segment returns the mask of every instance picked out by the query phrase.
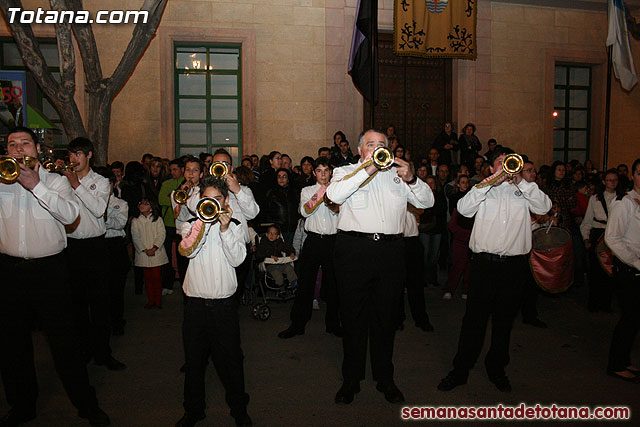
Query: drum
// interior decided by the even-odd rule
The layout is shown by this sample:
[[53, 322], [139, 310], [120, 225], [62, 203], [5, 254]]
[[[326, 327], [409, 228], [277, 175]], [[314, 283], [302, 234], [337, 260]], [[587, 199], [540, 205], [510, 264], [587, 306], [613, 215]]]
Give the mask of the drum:
[[537, 284], [544, 290], [551, 293], [557, 293], [562, 292], [569, 288], [573, 282], [574, 270], [574, 266], [572, 242], [570, 232], [561, 227], [552, 227], [548, 228], [544, 227], [534, 231], [532, 235], [532, 250], [530, 256], [530, 265], [533, 276]]
[[610, 248], [606, 244], [604, 240], [604, 232], [596, 244], [595, 250], [596, 256], [600, 265], [604, 270], [608, 276], [613, 277], [613, 254]]

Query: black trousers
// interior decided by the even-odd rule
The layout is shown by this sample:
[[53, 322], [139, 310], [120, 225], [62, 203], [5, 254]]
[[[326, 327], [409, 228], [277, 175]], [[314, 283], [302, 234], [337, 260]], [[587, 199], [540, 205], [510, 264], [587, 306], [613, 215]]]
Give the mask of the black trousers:
[[468, 372], [474, 365], [483, 346], [489, 315], [492, 319], [491, 338], [491, 344], [485, 360], [485, 367], [490, 378], [505, 375], [504, 368], [509, 364], [509, 349], [510, 337], [513, 321], [519, 309], [522, 300], [523, 290], [522, 278], [528, 268], [526, 255], [497, 260], [485, 259], [474, 253], [471, 263], [470, 288], [464, 317], [461, 329], [457, 353], [453, 361], [454, 371], [458, 376], [467, 378]]
[[69, 267], [73, 309], [83, 349], [88, 356], [92, 356], [97, 360], [102, 360], [111, 355], [110, 340], [110, 310], [108, 278], [108, 254], [104, 236], [94, 238], [82, 239], [68, 238], [68, 245], [66, 251], [67, 260]]
[[123, 237], [114, 237], [105, 239], [108, 256], [109, 266], [108, 276], [109, 290], [109, 300], [111, 325], [115, 328], [122, 328], [124, 325], [123, 312], [124, 314], [124, 291], [127, 275], [130, 268], [130, 261], [128, 256], [126, 239]]
[[333, 260], [334, 249], [336, 240], [336, 235], [326, 235], [322, 236], [314, 233], [309, 233], [303, 244], [299, 260], [299, 274], [298, 287], [290, 316], [293, 328], [304, 329], [307, 322], [311, 319], [314, 294], [318, 269], [322, 266], [322, 283], [323, 295], [327, 304], [327, 309], [325, 319], [325, 325], [328, 332], [340, 328], [340, 320], [338, 310], [338, 295]]
[[588, 283], [589, 287], [588, 302], [588, 309], [592, 311], [602, 310], [609, 311], [611, 310], [613, 291], [615, 287], [615, 282], [604, 270], [600, 264], [596, 251], [596, 244], [604, 232], [604, 229], [598, 228], [592, 228], [590, 235], [590, 241], [592, 244], [588, 252], [589, 258], [589, 264]]
[[173, 253], [172, 249], [174, 240], [177, 240], [176, 227], [171, 227], [165, 226], [166, 236], [165, 235], [164, 247], [168, 257], [169, 262], [163, 266], [162, 277], [162, 285], [163, 289], [173, 289], [173, 285], [175, 278], [175, 272], [172, 261], [173, 257]]
[[[424, 261], [424, 249], [418, 237], [405, 237], [405, 257], [407, 275], [405, 285], [407, 292], [407, 297], [413, 320], [417, 326], [426, 324], [429, 320], [426, 310], [423, 279]], [[404, 299], [401, 298], [398, 324], [402, 324], [405, 319]]]
[[336, 240], [334, 263], [340, 301], [340, 314], [344, 332], [343, 341], [344, 357], [342, 367], [344, 381], [358, 381], [364, 379], [366, 359], [367, 343], [369, 342], [372, 372], [374, 381], [384, 382], [393, 380], [394, 367], [392, 362], [393, 348], [399, 303], [406, 274], [404, 255], [404, 239], [374, 241], [367, 238], [338, 233]]
[[86, 367], [81, 353], [73, 316], [67, 266], [64, 256], [60, 254], [44, 258], [26, 260], [0, 254], [0, 270], [4, 276], [0, 283], [0, 368], [8, 405], [18, 410], [30, 410], [34, 408], [38, 394], [38, 385], [35, 371], [31, 327], [33, 316], [39, 316], [49, 345], [56, 370], [73, 405], [79, 409], [86, 409], [97, 405], [95, 392], [89, 383]]
[[631, 351], [640, 325], [640, 276], [636, 276], [639, 271], [623, 265], [616, 260], [617, 266], [614, 267], [614, 277], [616, 281], [616, 292], [621, 311], [621, 316], [614, 330], [609, 353], [608, 369], [615, 372], [623, 371], [628, 366], [632, 365], [630, 358]]
[[540, 288], [536, 283], [530, 268], [527, 268], [527, 272], [523, 272], [522, 279], [524, 281], [522, 306], [521, 307], [522, 320], [526, 322], [534, 320], [538, 318], [537, 303], [537, 299], [540, 292]]
[[240, 331], [236, 300], [233, 296], [225, 299], [213, 300], [189, 297], [184, 310], [183, 335], [186, 357], [186, 364], [184, 394], [184, 408], [187, 413], [199, 414], [204, 412], [205, 406], [205, 372], [209, 354], [226, 391], [225, 399], [232, 413], [242, 413], [249, 401], [249, 395], [245, 392], [243, 364], [244, 358], [240, 343]]

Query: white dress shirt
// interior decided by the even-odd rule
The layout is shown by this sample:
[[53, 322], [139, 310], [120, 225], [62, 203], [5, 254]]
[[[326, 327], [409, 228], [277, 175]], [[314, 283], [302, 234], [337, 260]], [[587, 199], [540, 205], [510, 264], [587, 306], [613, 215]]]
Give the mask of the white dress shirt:
[[343, 166], [334, 170], [333, 176], [327, 191], [328, 198], [335, 203], [341, 204], [338, 220], [338, 229], [345, 231], [354, 231], [368, 233], [399, 234], [403, 233], [407, 201], [418, 208], [426, 209], [434, 205], [434, 197], [428, 185], [418, 178], [414, 184], [409, 185], [397, 176], [395, 168], [378, 172], [363, 188], [358, 187], [370, 177], [364, 168], [351, 177], [343, 180], [341, 179], [352, 172], [361, 165], [361, 161], [356, 164]]
[[419, 230], [418, 225], [419, 225], [417, 217], [412, 213], [407, 210], [405, 216], [404, 229], [403, 233], [404, 237], [417, 237], [419, 234]]
[[[187, 296], [209, 299], [220, 299], [232, 296], [237, 288], [237, 280], [234, 268], [238, 266], [244, 261], [246, 254], [246, 247], [244, 239], [244, 232], [240, 226], [231, 222], [226, 232], [220, 232], [220, 224], [217, 220], [215, 223], [207, 223], [203, 225], [205, 227], [204, 236], [189, 256], [190, 260], [183, 286], [183, 290]], [[191, 229], [191, 223], [186, 228]]]
[[67, 241], [64, 225], [72, 224], [79, 215], [79, 207], [74, 200], [73, 191], [67, 179], [60, 175], [48, 172], [40, 166], [38, 172], [40, 181], [32, 191], [27, 190], [17, 182], [12, 184], [0, 184], [0, 253], [21, 258], [39, 258], [58, 254], [66, 247]]
[[105, 238], [121, 237], [125, 237], [126, 233], [124, 229], [127, 223], [128, 217], [128, 203], [112, 194], [109, 199], [107, 210], [107, 216], [105, 224], [106, 228]]
[[504, 182], [498, 186], [472, 187], [465, 196], [458, 201], [457, 210], [461, 215], [470, 218], [476, 215], [469, 244], [470, 249], [475, 253], [480, 253], [484, 252], [498, 255], [511, 256], [528, 254], [532, 246], [532, 232], [530, 212], [541, 215], [547, 213], [552, 207], [550, 198], [540, 190], [536, 183], [523, 180], [518, 184], [519, 190], [515, 185]]
[[[255, 218], [258, 214], [260, 209], [254, 198], [252, 191], [248, 187], [240, 185], [241, 189], [236, 195], [229, 190], [229, 205], [232, 211], [232, 218], [239, 220], [244, 235], [245, 243], [249, 243], [251, 241], [249, 233], [247, 221]], [[196, 212], [197, 205], [201, 198], [200, 187], [194, 187], [194, 190], [188, 199], [186, 205], [182, 207], [180, 213], [176, 219], [176, 230], [185, 238], [191, 228], [183, 225], [196, 217], [192, 214]], [[171, 194], [172, 206], [175, 210], [176, 203], [173, 200], [173, 192]], [[184, 230], [185, 234], [180, 230]]]
[[338, 214], [332, 211], [321, 201], [315, 210], [311, 213], [307, 213], [304, 206], [317, 192], [320, 189], [321, 185], [317, 183], [315, 185], [304, 187], [301, 191], [299, 210], [301, 214], [305, 219], [304, 224], [305, 231], [323, 235], [337, 234]]
[[110, 193], [110, 185], [108, 179], [96, 173], [91, 168], [88, 174], [80, 179], [80, 186], [73, 191], [80, 209], [80, 219], [79, 223], [73, 232], [68, 234], [68, 237], [78, 239], [86, 239], [101, 236], [105, 234], [106, 228], [103, 216], [107, 209], [108, 201]]
[[[164, 243], [166, 232], [162, 218], [158, 217], [154, 222], [151, 215], [147, 216], [141, 214], [139, 217], [132, 219], [131, 226], [131, 235], [133, 244], [135, 251], [135, 266], [140, 267], [157, 267], [168, 263], [168, 257], [164, 248]], [[153, 256], [148, 256], [143, 250], [150, 249], [154, 246], [158, 248]]]
[[[585, 240], [589, 239], [590, 232], [592, 228], [597, 228], [606, 229], [607, 215], [602, 206], [602, 203], [598, 200], [596, 195], [592, 195], [589, 200], [585, 215], [580, 225], [580, 230], [584, 241]], [[610, 212], [612, 202], [616, 199], [616, 192], [609, 192], [605, 191], [603, 194], [607, 208]], [[604, 221], [604, 224], [594, 220]]]
[[626, 194], [622, 200], [616, 201], [612, 204], [605, 232], [605, 241], [616, 257], [621, 261], [628, 265], [640, 270], [640, 194], [633, 190]]

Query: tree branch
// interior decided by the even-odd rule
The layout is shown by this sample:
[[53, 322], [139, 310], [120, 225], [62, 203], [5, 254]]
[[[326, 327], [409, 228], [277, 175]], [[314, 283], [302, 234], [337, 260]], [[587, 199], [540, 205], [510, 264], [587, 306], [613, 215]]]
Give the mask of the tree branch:
[[[103, 77], [97, 46], [91, 24], [83, 24], [73, 23], [72, 28], [76, 38], [81, 55], [86, 78], [88, 91], [97, 91], [104, 90], [106, 86], [102, 85]], [[78, 11], [84, 10], [83, 5], [81, 0], [66, 0], [70, 9]]]
[[132, 37], [122, 58], [113, 74], [107, 83], [110, 101], [122, 87], [132, 72], [140, 58], [141, 58], [151, 39], [154, 36], [167, 2], [167, 0], [145, 0], [140, 10], [149, 12], [149, 17], [147, 23], [138, 22], [133, 31]]
[[37, 40], [29, 24], [21, 24], [17, 22], [10, 23], [8, 17], [10, 16], [9, 9], [14, 7], [24, 10], [20, 0], [5, 0], [0, 2], [0, 9], [5, 17], [5, 21], [10, 28], [24, 62], [32, 73], [36, 81], [48, 97], [53, 100], [57, 98], [60, 91], [61, 87], [48, 70], [45, 58], [42, 53]]
[[[56, 36], [58, 44], [58, 49], [60, 61], [61, 79], [61, 83], [64, 93], [59, 94], [68, 97], [63, 101], [67, 102], [73, 98], [75, 90], [75, 76], [76, 68], [75, 57], [70, 24], [65, 23], [63, 24], [55, 24]], [[68, 10], [65, 0], [50, 0], [51, 8], [58, 11]]]

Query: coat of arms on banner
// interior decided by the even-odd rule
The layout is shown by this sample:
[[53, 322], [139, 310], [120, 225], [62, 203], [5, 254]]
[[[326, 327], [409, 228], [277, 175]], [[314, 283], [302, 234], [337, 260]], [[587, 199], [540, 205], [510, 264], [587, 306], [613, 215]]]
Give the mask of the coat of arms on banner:
[[449, 0], [426, 0], [426, 6], [428, 11], [432, 13], [439, 13], [443, 12], [446, 8], [449, 2]]
[[476, 30], [477, 0], [395, 0], [394, 27], [394, 54], [402, 56], [437, 57], [468, 59], [477, 59]]

